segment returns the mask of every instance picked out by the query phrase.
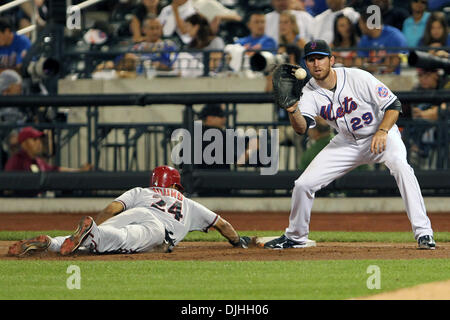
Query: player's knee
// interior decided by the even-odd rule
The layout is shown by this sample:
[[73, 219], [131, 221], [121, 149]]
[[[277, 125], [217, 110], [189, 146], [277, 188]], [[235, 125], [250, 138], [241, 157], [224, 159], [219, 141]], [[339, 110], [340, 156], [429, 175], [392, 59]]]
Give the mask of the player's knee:
[[385, 162], [386, 166], [390, 169], [391, 174], [407, 171], [413, 171], [413, 170], [406, 160], [396, 157], [392, 158]]
[[309, 179], [304, 177], [300, 177], [295, 181], [294, 190], [302, 192], [310, 192], [313, 186]]

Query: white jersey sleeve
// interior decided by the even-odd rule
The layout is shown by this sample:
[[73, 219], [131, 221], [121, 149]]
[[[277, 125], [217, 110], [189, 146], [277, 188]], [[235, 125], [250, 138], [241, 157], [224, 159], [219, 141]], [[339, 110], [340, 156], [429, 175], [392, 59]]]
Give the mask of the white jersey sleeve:
[[197, 202], [191, 199], [185, 198], [190, 209], [192, 211], [190, 229], [189, 231], [200, 231], [207, 232], [209, 228], [215, 225], [219, 217], [218, 215], [204, 206]]
[[144, 189], [140, 187], [136, 187], [127, 191], [113, 201], [121, 202], [124, 207], [124, 211], [134, 207], [136, 206], [136, 202], [138, 201], [143, 190]]
[[299, 106], [301, 113], [303, 116], [308, 118], [312, 121], [310, 125], [310, 129], [316, 126], [316, 124], [315, 117], [319, 115], [318, 110], [314, 96], [312, 91], [309, 87], [310, 83], [306, 84], [302, 91], [302, 95], [299, 102]]

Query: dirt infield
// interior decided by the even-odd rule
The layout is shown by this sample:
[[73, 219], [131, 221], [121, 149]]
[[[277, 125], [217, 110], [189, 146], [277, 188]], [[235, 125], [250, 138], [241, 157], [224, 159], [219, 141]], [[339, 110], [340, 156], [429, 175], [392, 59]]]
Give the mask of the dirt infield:
[[160, 253], [154, 252], [134, 254], [107, 254], [99, 255], [80, 253], [67, 257], [63, 257], [55, 253], [45, 252], [19, 258], [7, 256], [7, 249], [14, 241], [0, 241], [0, 259], [33, 259], [56, 260], [130, 260], [161, 260], [174, 261], [185, 260], [208, 261], [255, 261], [298, 260], [347, 260], [370, 259], [385, 259], [450, 258], [450, 243], [439, 244], [437, 250], [417, 250], [415, 243], [363, 243], [359, 242], [351, 243], [318, 243], [317, 247], [300, 249], [280, 250], [271, 250], [259, 248], [235, 249], [225, 242], [181, 242], [172, 253]]
[[[428, 258], [450, 258], [450, 244], [439, 242], [437, 250], [431, 251], [416, 250], [416, 243], [318, 243], [317, 247], [311, 248], [279, 251], [256, 248], [245, 249], [234, 249], [226, 242], [221, 243], [201, 242], [181, 242], [172, 253], [168, 254], [155, 252], [136, 254], [104, 255], [79, 254], [69, 257], [62, 257], [53, 253], [48, 252], [24, 258], [31, 259], [70, 260], [74, 259], [93, 260], [229, 260], [254, 260], [313, 260], [336, 259], [405, 259]], [[405, 213], [381, 213], [373, 214], [355, 213], [347, 214], [313, 213], [311, 220], [311, 230], [316, 231], [411, 231], [411, 226]], [[18, 231], [23, 230], [74, 230], [80, 218], [87, 214], [58, 214], [54, 213], [42, 214], [28, 214], [9, 213], [0, 215], [0, 230]], [[283, 230], [288, 224], [288, 213], [260, 212], [219, 212], [221, 216], [232, 223], [237, 230]], [[429, 214], [435, 231], [450, 231], [450, 215], [445, 213]], [[17, 259], [6, 256], [7, 248], [14, 242], [2, 241], [0, 245], [0, 259]]]
[[[411, 226], [407, 217], [406, 213], [400, 213], [396, 212], [388, 213], [327, 213], [313, 212], [311, 217], [310, 230], [315, 231], [411, 231]], [[0, 213], [0, 230], [5, 231], [38, 230], [74, 230], [81, 217], [85, 215], [90, 215], [95, 218], [96, 213], [92, 212], [91, 214], [87, 213]], [[287, 227], [289, 215], [289, 212], [230, 212], [224, 211], [219, 213], [222, 217], [232, 223], [236, 230], [244, 230], [248, 231], [255, 230], [283, 230]], [[450, 213], [430, 213], [429, 216], [431, 220], [434, 231], [450, 231]]]

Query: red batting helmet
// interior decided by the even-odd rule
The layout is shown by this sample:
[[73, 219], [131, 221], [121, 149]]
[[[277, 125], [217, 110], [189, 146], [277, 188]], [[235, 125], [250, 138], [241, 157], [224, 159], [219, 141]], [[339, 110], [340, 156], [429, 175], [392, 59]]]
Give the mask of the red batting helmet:
[[167, 188], [174, 185], [181, 191], [185, 190], [181, 184], [181, 180], [180, 173], [175, 168], [168, 166], [159, 166], [153, 169], [151, 180], [151, 187], [158, 187]]

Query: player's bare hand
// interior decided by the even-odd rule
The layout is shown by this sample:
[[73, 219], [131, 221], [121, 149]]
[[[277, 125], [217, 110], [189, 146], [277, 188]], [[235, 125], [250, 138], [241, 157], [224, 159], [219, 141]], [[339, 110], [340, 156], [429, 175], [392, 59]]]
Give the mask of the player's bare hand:
[[388, 135], [385, 131], [379, 130], [375, 133], [375, 134], [372, 139], [371, 148], [371, 152], [377, 154], [382, 153], [386, 148], [387, 137]]
[[290, 113], [294, 112], [298, 107], [298, 101], [293, 105], [291, 106], [286, 108], [285, 110]]

